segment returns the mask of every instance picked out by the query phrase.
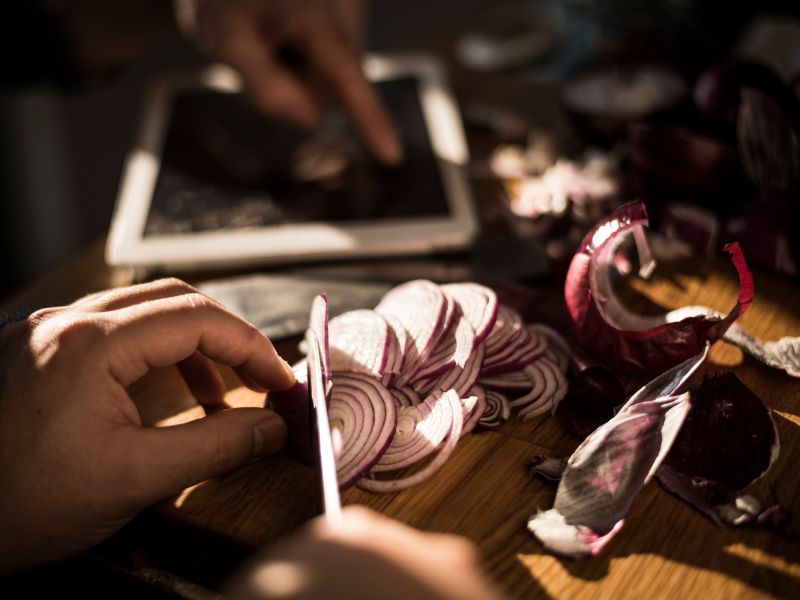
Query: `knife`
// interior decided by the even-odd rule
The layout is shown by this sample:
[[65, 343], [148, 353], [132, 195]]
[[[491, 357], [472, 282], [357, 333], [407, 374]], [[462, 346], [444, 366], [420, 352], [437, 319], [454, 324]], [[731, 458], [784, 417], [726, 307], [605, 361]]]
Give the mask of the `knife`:
[[341, 522], [341, 503], [330, 426], [327, 409], [328, 390], [331, 384], [326, 376], [322, 355], [324, 351], [319, 338], [313, 328], [309, 328], [306, 335], [308, 347], [307, 361], [309, 401], [309, 413], [311, 417], [311, 425], [312, 445], [317, 448], [318, 460], [319, 482], [321, 486], [321, 492], [323, 513], [327, 522], [333, 526]]

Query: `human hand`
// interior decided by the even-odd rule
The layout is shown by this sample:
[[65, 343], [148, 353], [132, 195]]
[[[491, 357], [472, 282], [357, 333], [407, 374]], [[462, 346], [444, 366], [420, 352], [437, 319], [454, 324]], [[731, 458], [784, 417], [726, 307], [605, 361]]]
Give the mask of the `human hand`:
[[232, 596], [238, 600], [263, 600], [274, 598], [293, 600], [326, 598], [354, 600], [380, 598], [384, 600], [488, 600], [501, 598], [500, 592], [491, 585], [481, 571], [474, 546], [465, 539], [456, 536], [421, 532], [361, 507], [346, 507], [343, 512], [342, 522], [332, 527], [322, 518], [315, 519], [298, 534], [277, 545], [264, 556], [257, 559], [234, 586]]
[[0, 569], [0, 574], [28, 565], [69, 556], [103, 540], [147, 506], [202, 480], [230, 471], [255, 456], [274, 453], [285, 445], [286, 425], [273, 411], [255, 408], [223, 410], [186, 424], [162, 428], [142, 427], [140, 416], [126, 389], [153, 367], [177, 364], [193, 395], [204, 404], [224, 405], [225, 386], [212, 360], [232, 366], [249, 388], [286, 389], [294, 383], [294, 375], [267, 338], [252, 326], [180, 280], [162, 280], [148, 284], [94, 294], [65, 307], [43, 309], [25, 320], [0, 327]]
[[401, 160], [402, 151], [395, 130], [376, 93], [362, 72], [359, 53], [363, 0], [308, 0], [300, 3], [295, 0], [186, 0], [194, 13], [196, 26], [195, 35], [201, 48], [235, 68], [242, 76], [245, 86], [259, 108], [306, 128], [318, 125], [328, 91], [332, 91], [348, 112], [369, 149], [383, 162], [391, 164]]

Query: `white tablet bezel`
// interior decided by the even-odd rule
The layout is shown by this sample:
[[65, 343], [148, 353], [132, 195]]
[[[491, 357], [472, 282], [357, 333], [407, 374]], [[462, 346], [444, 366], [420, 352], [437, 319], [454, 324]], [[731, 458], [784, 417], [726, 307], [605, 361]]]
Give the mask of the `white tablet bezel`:
[[170, 117], [173, 97], [181, 90], [204, 88], [233, 93], [241, 90], [241, 81], [234, 71], [219, 64], [199, 72], [165, 79], [154, 85], [147, 98], [138, 142], [127, 157], [106, 247], [106, 259], [109, 265], [121, 266], [173, 268], [182, 270], [254, 264], [276, 264], [301, 261], [414, 254], [461, 249], [469, 245], [477, 231], [477, 221], [465, 170], [468, 159], [467, 146], [457, 106], [446, 86], [442, 68], [434, 59], [420, 55], [370, 56], [364, 60], [364, 72], [373, 82], [411, 76], [418, 80], [422, 110], [433, 150], [437, 158], [450, 212], [447, 217], [428, 217], [330, 224], [321, 222], [282, 225], [229, 232], [221, 231], [147, 237], [143, 234], [160, 165], [160, 156]]

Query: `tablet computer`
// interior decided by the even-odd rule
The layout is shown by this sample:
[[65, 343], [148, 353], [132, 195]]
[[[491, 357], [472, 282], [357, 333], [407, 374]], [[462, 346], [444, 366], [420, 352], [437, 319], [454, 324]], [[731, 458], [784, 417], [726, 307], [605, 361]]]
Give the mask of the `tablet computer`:
[[381, 166], [364, 147], [341, 108], [328, 113], [320, 129], [304, 133], [279, 120], [266, 116], [248, 102], [235, 71], [215, 65], [199, 72], [167, 78], [155, 84], [147, 98], [138, 142], [127, 156], [106, 249], [106, 259], [110, 265], [151, 267], [177, 270], [426, 253], [467, 248], [478, 228], [465, 168], [468, 156], [460, 115], [437, 62], [427, 57], [416, 56], [368, 57], [363, 66], [392, 117], [404, 146], [405, 160], [396, 167]]

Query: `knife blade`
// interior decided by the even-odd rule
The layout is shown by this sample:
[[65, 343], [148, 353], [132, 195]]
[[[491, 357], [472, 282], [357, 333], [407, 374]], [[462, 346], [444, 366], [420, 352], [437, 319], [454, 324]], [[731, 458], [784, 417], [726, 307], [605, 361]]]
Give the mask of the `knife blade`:
[[330, 384], [325, 376], [322, 358], [323, 348], [319, 338], [313, 329], [309, 328], [306, 335], [308, 347], [308, 368], [309, 412], [313, 416], [312, 435], [316, 436], [315, 443], [318, 455], [319, 477], [323, 507], [323, 513], [329, 524], [336, 524], [341, 521], [341, 503], [337, 478], [335, 460], [327, 409], [327, 388]]

